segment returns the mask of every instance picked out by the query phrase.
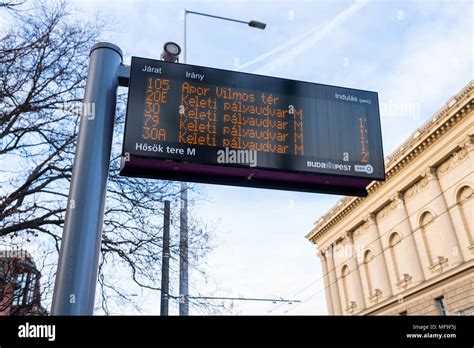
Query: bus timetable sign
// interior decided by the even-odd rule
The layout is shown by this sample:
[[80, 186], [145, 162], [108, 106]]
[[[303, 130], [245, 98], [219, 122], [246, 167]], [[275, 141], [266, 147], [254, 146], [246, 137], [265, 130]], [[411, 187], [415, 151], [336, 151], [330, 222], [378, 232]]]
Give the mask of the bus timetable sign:
[[373, 180], [384, 180], [384, 167], [377, 93], [372, 92], [189, 65], [132, 57], [121, 173], [123, 175], [220, 184], [366, 196], [365, 187]]

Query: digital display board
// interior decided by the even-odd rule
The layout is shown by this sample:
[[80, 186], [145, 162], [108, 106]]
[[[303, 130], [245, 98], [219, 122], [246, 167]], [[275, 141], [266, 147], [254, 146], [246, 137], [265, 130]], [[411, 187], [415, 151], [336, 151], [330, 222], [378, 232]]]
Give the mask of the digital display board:
[[384, 180], [384, 167], [377, 93], [366, 91], [223, 70], [133, 57], [131, 67], [121, 175], [146, 177], [316, 192], [365, 195], [365, 186], [373, 180]]

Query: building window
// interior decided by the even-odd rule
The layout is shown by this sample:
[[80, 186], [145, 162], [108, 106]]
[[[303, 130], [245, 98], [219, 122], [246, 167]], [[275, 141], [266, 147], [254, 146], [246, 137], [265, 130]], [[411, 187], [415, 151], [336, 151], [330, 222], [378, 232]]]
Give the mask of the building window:
[[445, 316], [449, 313], [448, 312], [444, 296], [442, 296], [440, 297], [435, 299], [435, 302], [441, 316]]
[[371, 250], [367, 250], [364, 254], [364, 268], [366, 275], [366, 280], [369, 294], [369, 298], [373, 296], [373, 292], [371, 279], [370, 272], [369, 262], [372, 261], [373, 257], [373, 254]]
[[347, 282], [347, 278], [350, 272], [349, 271], [349, 267], [346, 265], [344, 265], [341, 272], [342, 283], [343, 287], [343, 291], [345, 299], [344, 298], [346, 306], [349, 307], [349, 295]]
[[400, 281], [400, 275], [398, 263], [397, 258], [397, 248], [398, 248], [401, 241], [401, 236], [397, 233], [395, 232], [390, 235], [389, 240], [389, 245], [394, 271], [396, 276], [397, 282]]
[[[432, 224], [434, 220], [434, 219], [433, 215], [429, 212], [425, 212], [421, 215], [420, 222], [420, 226], [422, 237], [423, 242], [426, 250], [430, 265], [433, 265], [433, 260], [431, 248], [428, 237], [429, 231], [428, 231], [430, 224], [432, 228]], [[435, 238], [435, 236], [431, 235], [432, 238]]]
[[474, 203], [472, 199], [474, 195], [472, 188], [468, 186], [464, 186], [458, 191], [457, 198], [457, 204], [458, 204], [464, 229], [467, 236], [468, 240], [471, 245], [474, 244], [473, 231], [472, 213], [471, 213], [474, 209]]
[[32, 273], [31, 272], [29, 281], [28, 283], [27, 304], [33, 304], [34, 299], [34, 295], [36, 284], [36, 274]]
[[17, 279], [13, 296], [12, 305], [17, 306], [22, 305], [24, 301], [24, 295], [27, 284], [27, 278], [28, 274], [26, 273], [19, 273], [17, 277]]

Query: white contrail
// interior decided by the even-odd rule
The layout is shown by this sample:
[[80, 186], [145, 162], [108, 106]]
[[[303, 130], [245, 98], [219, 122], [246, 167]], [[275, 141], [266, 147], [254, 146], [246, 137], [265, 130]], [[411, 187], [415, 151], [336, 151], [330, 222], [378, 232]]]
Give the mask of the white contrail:
[[299, 55], [305, 52], [353, 15], [367, 4], [369, 0], [361, 0], [356, 2], [339, 13], [331, 20], [320, 27], [309, 30], [296, 38], [279, 46], [240, 66], [237, 70], [239, 70], [263, 60], [281, 51], [285, 51], [282, 55], [277, 57], [254, 71], [256, 74], [267, 74], [282, 67], [287, 66], [294, 63], [294, 59]]
[[293, 46], [298, 42], [304, 39], [314, 33], [322, 27], [318, 27], [320, 28], [314, 28], [309, 30], [305, 32], [299, 36], [288, 41], [265, 53], [242, 65], [238, 66], [235, 70], [242, 70], [242, 69], [259, 62], [281, 51], [288, 49]]

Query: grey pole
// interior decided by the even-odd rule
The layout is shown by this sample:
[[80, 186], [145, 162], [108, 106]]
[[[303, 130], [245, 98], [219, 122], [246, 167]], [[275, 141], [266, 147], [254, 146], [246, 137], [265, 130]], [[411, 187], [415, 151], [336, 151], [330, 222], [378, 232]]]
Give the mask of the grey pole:
[[[187, 182], [181, 182], [181, 189], [180, 232], [180, 242], [179, 246], [180, 252], [179, 287], [180, 294], [179, 311], [180, 315], [189, 315], [188, 270], [188, 218], [187, 203], [188, 201]], [[248, 22], [240, 20], [207, 14], [184, 9], [184, 38], [183, 42], [184, 54], [183, 64], [187, 64], [187, 15], [192, 14], [230, 21], [247, 24], [251, 27], [265, 30], [266, 24], [258, 21], [253, 20]]]
[[160, 316], [168, 316], [169, 294], [169, 269], [170, 247], [170, 201], [166, 200], [164, 202], [164, 217], [163, 240], [162, 263], [161, 292], [161, 297]]
[[[118, 72], [122, 62], [122, 53], [120, 48], [110, 43], [102, 42], [91, 47], [88, 73], [73, 170], [57, 271], [51, 311], [51, 315], [92, 315], [93, 313], [102, 235], [104, 208], [107, 180], [108, 176], [114, 123], [118, 82]], [[92, 110], [91, 114], [85, 111]]]
[[[180, 225], [179, 258], [179, 291], [180, 296], [179, 313], [181, 315], [188, 315], [188, 249], [188, 229], [187, 222], [188, 224], [187, 211], [187, 182], [181, 182], [180, 189]], [[176, 61], [166, 55], [162, 55], [162, 60], [174, 62]], [[186, 29], [186, 9], [185, 12], [184, 25]], [[186, 30], [184, 31], [184, 42], [186, 42]], [[184, 56], [184, 63], [186, 63], [186, 56]]]
[[[181, 182], [181, 189], [180, 224], [180, 232], [179, 255], [179, 292], [180, 296], [179, 301], [179, 316], [185, 316], [189, 315], [189, 307], [188, 268], [188, 201], [188, 197], [187, 182]], [[185, 8], [184, 13], [184, 40], [183, 44], [184, 50], [184, 59], [183, 63], [187, 64], [186, 27], [187, 16], [188, 12]]]
[[188, 200], [187, 183], [182, 181], [181, 186], [181, 198], [180, 221], [180, 232], [179, 255], [180, 259], [179, 276], [179, 291], [180, 295], [179, 306], [179, 315], [184, 316], [189, 315], [189, 309], [188, 270]]
[[184, 41], [183, 39], [184, 56], [183, 54], [184, 58], [183, 63], [186, 64], [187, 62], [187, 45], [186, 47], [187, 41], [187, 33], [186, 35], [187, 27], [187, 14], [188, 12], [185, 8], [184, 13]]
[[262, 30], [266, 28], [266, 23], [254, 20], [246, 21], [231, 18], [214, 15], [198, 12], [185, 10], [185, 15], [186, 13], [193, 14], [223, 20], [246, 24], [251, 27], [255, 28], [262, 29]]

